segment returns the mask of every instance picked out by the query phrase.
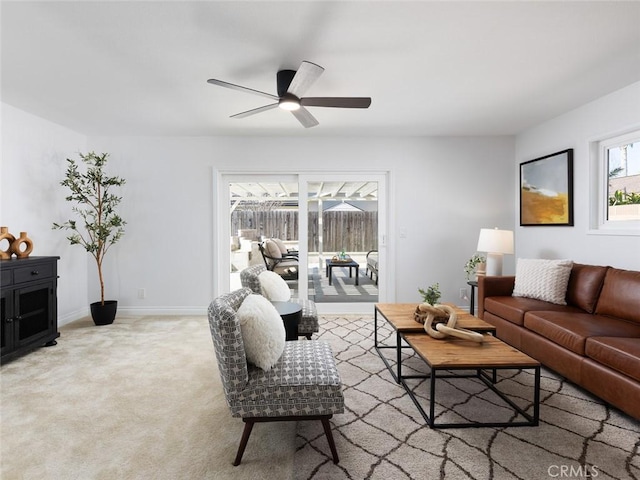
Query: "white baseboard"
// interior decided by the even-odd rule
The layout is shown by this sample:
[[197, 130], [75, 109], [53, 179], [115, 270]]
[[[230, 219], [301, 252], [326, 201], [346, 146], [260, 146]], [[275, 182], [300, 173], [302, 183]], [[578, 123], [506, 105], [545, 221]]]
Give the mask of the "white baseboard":
[[62, 315], [58, 315], [58, 327], [72, 322], [79, 319], [86, 317], [90, 315], [89, 306], [79, 309], [61, 316]]
[[[118, 315], [127, 316], [202, 316], [207, 315], [208, 306], [182, 307], [154, 306], [156, 307], [136, 307], [134, 306], [124, 307], [118, 306]], [[320, 314], [366, 314], [373, 315], [374, 311], [374, 304], [364, 303], [338, 304], [322, 303], [317, 305]], [[58, 317], [58, 327], [71, 322], [91, 315], [88, 307], [65, 314]], [[458, 307], [466, 311], [470, 307], [463, 305]]]
[[183, 315], [188, 316], [192, 315], [196, 316], [207, 315], [208, 306], [188, 307], [170, 307], [166, 306], [146, 307], [137, 307], [133, 306], [127, 307], [121, 307], [119, 306], [117, 311], [119, 315], [142, 316], [154, 315], [159, 316], [178, 316]]

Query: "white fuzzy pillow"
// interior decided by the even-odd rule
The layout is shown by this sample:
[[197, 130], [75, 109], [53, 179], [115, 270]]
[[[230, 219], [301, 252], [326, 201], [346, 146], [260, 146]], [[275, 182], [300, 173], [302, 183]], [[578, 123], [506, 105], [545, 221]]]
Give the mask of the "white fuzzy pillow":
[[573, 264], [572, 260], [518, 259], [516, 269], [515, 284], [513, 292], [513, 297], [526, 297], [541, 300], [560, 305], [566, 305], [565, 298], [569, 279]]
[[288, 302], [291, 298], [291, 291], [289, 286], [281, 276], [272, 271], [266, 270], [258, 275], [259, 280], [261, 287], [262, 293], [269, 301], [279, 301]]
[[267, 370], [271, 369], [277, 362], [284, 350], [286, 334], [284, 324], [275, 307], [265, 298], [260, 295], [253, 294], [246, 297], [237, 312], [237, 317], [239, 321], [247, 360], [262, 369]]

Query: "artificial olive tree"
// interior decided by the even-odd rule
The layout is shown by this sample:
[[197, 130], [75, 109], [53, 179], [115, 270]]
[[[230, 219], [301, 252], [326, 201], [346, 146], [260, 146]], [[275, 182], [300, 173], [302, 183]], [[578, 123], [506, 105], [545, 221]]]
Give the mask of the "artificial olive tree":
[[67, 159], [68, 164], [64, 179], [60, 184], [70, 190], [70, 194], [65, 199], [70, 202], [74, 202], [73, 211], [78, 216], [79, 220], [71, 219], [63, 223], [53, 223], [53, 229], [70, 230], [71, 234], [67, 237], [71, 245], [81, 245], [92, 255], [96, 262], [100, 285], [101, 299], [101, 304], [104, 305], [104, 281], [102, 268], [104, 258], [111, 246], [119, 241], [123, 235], [126, 222], [114, 211], [123, 198], [111, 192], [114, 187], [119, 187], [125, 184], [125, 180], [120, 177], [113, 177], [107, 176], [104, 170], [109, 154], [103, 153], [99, 155], [93, 152], [84, 155], [80, 153], [80, 159], [85, 166], [81, 172], [77, 162], [72, 159]]

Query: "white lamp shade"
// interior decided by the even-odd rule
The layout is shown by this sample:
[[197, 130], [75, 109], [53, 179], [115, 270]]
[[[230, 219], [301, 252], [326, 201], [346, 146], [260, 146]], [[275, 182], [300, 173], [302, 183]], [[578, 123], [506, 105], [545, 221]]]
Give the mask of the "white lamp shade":
[[486, 276], [502, 276], [503, 254], [514, 254], [513, 237], [513, 231], [505, 230], [500, 230], [496, 229], [481, 229], [477, 247], [477, 251], [487, 252]]
[[477, 247], [477, 251], [490, 253], [513, 254], [514, 252], [513, 231], [493, 229], [485, 229], [481, 229]]

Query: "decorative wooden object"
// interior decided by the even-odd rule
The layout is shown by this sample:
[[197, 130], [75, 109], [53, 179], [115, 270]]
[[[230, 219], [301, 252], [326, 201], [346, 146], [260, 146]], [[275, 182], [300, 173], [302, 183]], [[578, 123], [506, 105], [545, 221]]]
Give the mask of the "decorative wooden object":
[[8, 227], [2, 226], [0, 229], [0, 242], [7, 239], [8, 245], [6, 249], [0, 249], [0, 259], [5, 260], [11, 258], [12, 250], [12, 245], [15, 240], [15, 238], [12, 234], [8, 232]]
[[[414, 320], [420, 324], [424, 324], [427, 319], [429, 312], [425, 307], [421, 309], [422, 305], [431, 305], [427, 303], [423, 303], [425, 304], [420, 304], [416, 306], [414, 314]], [[436, 313], [436, 316], [432, 317], [432, 321], [436, 321], [447, 322], [449, 318], [445, 311], [438, 310], [438, 313]]]
[[[33, 243], [31, 239], [27, 237], [27, 232], [20, 232], [19, 238], [14, 240], [11, 245], [11, 251], [19, 258], [27, 258], [33, 249]], [[21, 247], [22, 243], [26, 245], [26, 249], [25, 247], [23, 251]]]
[[[430, 336], [436, 339], [443, 339], [449, 336], [481, 343], [485, 340], [482, 334], [465, 329], [456, 327], [457, 319], [457, 313], [454, 307], [440, 304], [433, 306], [427, 303], [423, 303], [417, 307], [423, 313], [427, 313], [424, 323], [424, 329]], [[447, 324], [437, 323], [434, 330], [433, 323], [434, 319], [439, 318], [448, 318]]]

